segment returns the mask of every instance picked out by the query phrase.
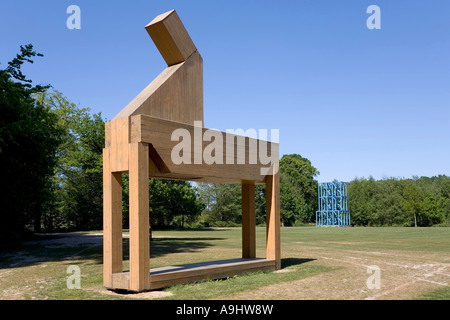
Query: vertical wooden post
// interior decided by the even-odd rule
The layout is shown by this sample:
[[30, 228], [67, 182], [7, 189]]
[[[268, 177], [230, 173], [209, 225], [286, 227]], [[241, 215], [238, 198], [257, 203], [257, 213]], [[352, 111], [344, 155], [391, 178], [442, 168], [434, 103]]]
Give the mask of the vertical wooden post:
[[104, 287], [113, 288], [112, 278], [112, 274], [124, 271], [123, 270], [122, 233], [122, 174], [111, 172], [110, 161], [110, 149], [106, 147], [103, 151], [103, 208], [104, 212], [103, 217], [103, 244], [104, 248], [103, 261], [103, 277]]
[[266, 258], [271, 260], [275, 260], [277, 270], [281, 268], [281, 259], [280, 236], [280, 205], [279, 182], [279, 174], [278, 172], [275, 174], [266, 176]]
[[256, 258], [256, 225], [255, 202], [255, 183], [242, 183], [242, 258]]
[[135, 291], [142, 291], [150, 288], [150, 261], [149, 222], [149, 148], [148, 144], [138, 143], [129, 143], [129, 215], [130, 220], [129, 224], [130, 240], [130, 290]]

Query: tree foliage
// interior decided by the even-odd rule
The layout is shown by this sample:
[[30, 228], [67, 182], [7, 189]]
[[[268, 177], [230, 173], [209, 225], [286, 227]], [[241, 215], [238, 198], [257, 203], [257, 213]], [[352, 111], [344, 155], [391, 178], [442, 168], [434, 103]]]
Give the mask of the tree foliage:
[[21, 68], [24, 62], [33, 63], [33, 58], [42, 55], [35, 52], [32, 45], [20, 46], [20, 53], [9, 63], [7, 68], [0, 71], [0, 162], [1, 172], [0, 197], [2, 205], [0, 231], [1, 237], [19, 237], [28, 229], [40, 232], [41, 224], [41, 213], [51, 205], [53, 194], [51, 190], [51, 178], [57, 164], [57, 150], [61, 142], [62, 136], [61, 130], [56, 126], [57, 118], [46, 106], [38, 103], [33, 99], [33, 95], [48, 89], [48, 86], [32, 85], [30, 80], [22, 73]]
[[104, 145], [104, 122], [100, 113], [92, 115], [89, 108], [82, 108], [69, 101], [62, 93], [56, 90], [48, 90], [34, 95], [36, 101], [51, 111], [58, 119], [57, 126], [63, 133], [63, 141], [57, 151], [57, 166], [52, 178], [52, 188], [55, 200], [52, 207], [44, 213], [44, 229], [49, 230], [61, 229], [78, 230], [101, 229], [103, 212], [102, 207], [102, 152]]
[[[318, 173], [317, 169], [312, 166], [310, 161], [297, 154], [284, 155], [280, 161], [280, 206], [281, 218], [283, 225], [290, 226], [296, 223], [308, 223], [313, 221], [317, 207], [317, 181], [313, 179]], [[241, 185], [211, 184], [202, 183], [199, 188], [200, 197], [205, 204], [205, 210], [202, 215], [203, 223], [206, 225], [215, 226], [240, 225], [242, 217], [241, 200]], [[266, 213], [265, 190], [265, 186], [261, 185], [255, 186], [255, 199], [256, 223], [261, 224], [265, 223]]]
[[428, 226], [449, 223], [450, 217], [450, 178], [444, 175], [440, 175], [436, 177], [415, 177], [411, 179], [406, 179], [388, 178], [377, 181], [371, 177], [369, 179], [359, 178], [355, 179], [349, 183], [348, 190], [348, 202], [351, 213], [353, 225], [374, 226], [416, 226]]
[[[200, 199], [196, 188], [186, 181], [153, 179], [149, 178], [149, 204], [150, 224], [152, 228], [183, 228], [192, 225], [201, 213], [204, 205]], [[128, 175], [124, 175], [123, 184], [123, 226], [128, 229], [129, 221], [129, 190]]]
[[314, 221], [317, 208], [317, 189], [318, 183], [314, 178], [319, 174], [318, 170], [312, 166], [311, 162], [307, 159], [298, 154], [291, 154], [283, 156], [280, 160], [280, 212], [283, 225], [290, 226], [296, 223], [309, 223]]
[[[92, 114], [90, 108], [82, 108], [71, 102], [60, 92], [47, 86], [33, 85], [20, 69], [24, 63], [33, 63], [33, 57], [43, 56], [33, 50], [32, 45], [20, 46], [20, 52], [0, 73], [0, 161], [2, 182], [0, 189], [1, 210], [0, 238], [20, 237], [25, 231], [85, 230], [102, 228], [102, 151], [104, 147], [104, 121], [100, 113]], [[353, 225], [372, 226], [413, 226], [450, 225], [450, 177], [440, 175], [436, 177], [414, 177], [410, 179], [387, 178], [381, 180], [357, 178], [348, 184], [348, 199]], [[241, 185], [201, 183], [193, 185], [189, 182], [149, 179], [149, 212], [151, 226], [156, 228], [198, 226], [239, 226], [242, 220]], [[280, 209], [282, 225], [288, 226], [314, 222], [317, 205], [317, 182], [315, 178], [319, 173], [309, 160], [298, 154], [288, 154], [280, 158]], [[256, 185], [255, 193], [256, 224], [264, 224], [266, 217], [265, 185]], [[123, 180], [123, 227], [128, 228], [128, 179], [125, 173]]]
[[234, 184], [201, 183], [200, 183], [198, 184], [199, 196], [204, 205], [204, 211], [202, 215], [200, 224], [204, 226], [235, 226], [241, 224], [241, 186]]

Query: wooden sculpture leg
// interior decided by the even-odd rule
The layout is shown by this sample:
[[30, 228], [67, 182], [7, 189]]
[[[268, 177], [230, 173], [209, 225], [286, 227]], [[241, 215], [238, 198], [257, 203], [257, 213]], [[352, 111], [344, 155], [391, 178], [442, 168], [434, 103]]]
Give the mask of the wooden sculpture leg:
[[122, 272], [123, 268], [122, 237], [122, 173], [111, 173], [110, 162], [110, 149], [103, 149], [103, 179], [104, 209], [103, 232], [104, 251], [103, 260], [104, 287], [113, 288], [112, 275], [114, 273]]
[[256, 230], [255, 201], [255, 183], [243, 183], [242, 186], [242, 258], [256, 258]]
[[266, 258], [271, 260], [275, 260], [277, 270], [281, 268], [281, 260], [280, 237], [280, 206], [279, 183], [279, 172], [274, 175], [270, 175], [266, 176]]
[[141, 291], [150, 288], [150, 260], [149, 225], [149, 175], [148, 171], [149, 165], [149, 148], [147, 144], [139, 143], [131, 143], [129, 146], [129, 212], [130, 220], [129, 224], [130, 232], [130, 290], [135, 291]]

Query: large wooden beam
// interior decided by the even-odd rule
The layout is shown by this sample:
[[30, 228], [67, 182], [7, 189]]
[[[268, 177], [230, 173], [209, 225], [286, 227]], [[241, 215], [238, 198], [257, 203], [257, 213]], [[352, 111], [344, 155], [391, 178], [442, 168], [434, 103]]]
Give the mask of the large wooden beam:
[[[222, 277], [248, 271], [277, 269], [281, 268], [280, 243], [279, 173], [267, 173], [270, 166], [278, 168], [278, 144], [209, 129], [203, 128], [203, 60], [176, 12], [172, 10], [157, 17], [145, 27], [168, 66], [165, 70], [109, 122], [105, 124], [104, 179], [104, 285], [109, 288], [123, 289], [138, 292], [183, 282]], [[222, 263], [207, 263], [201, 266], [179, 266], [170, 271], [165, 269], [155, 270], [155, 276], [150, 269], [149, 210], [149, 177], [222, 183], [242, 183], [242, 260]], [[254, 258], [256, 254], [255, 184], [266, 184], [267, 220], [267, 259], [258, 260]], [[129, 173], [130, 272], [123, 272], [122, 233], [122, 175], [125, 171]]]
[[266, 176], [266, 257], [267, 259], [276, 261], [276, 269], [281, 269], [281, 258], [280, 235], [280, 205], [279, 182], [279, 172], [275, 173], [275, 174]]
[[[205, 280], [210, 279], [217, 279], [229, 277], [239, 274], [261, 271], [270, 271], [275, 269], [275, 261], [259, 258], [251, 258], [249, 259], [233, 259], [217, 261], [213, 261], [181, 265], [169, 266], [156, 268], [152, 268], [149, 272], [151, 276], [150, 290], [158, 289], [178, 284]], [[114, 288], [119, 289], [130, 290], [129, 283], [130, 272], [121, 272], [113, 275]]]
[[255, 200], [255, 183], [243, 183], [242, 186], [242, 258], [256, 258], [256, 223]]
[[105, 287], [112, 288], [112, 273], [122, 272], [123, 268], [122, 231], [122, 173], [111, 173], [110, 162], [110, 155], [111, 151], [108, 147], [103, 150], [103, 253], [103, 281]]
[[[128, 171], [128, 164], [129, 158], [128, 153], [128, 149], [130, 130], [130, 119], [131, 118], [127, 117], [110, 121], [108, 126], [109, 130], [107, 139], [111, 146], [110, 166], [111, 172], [123, 172]], [[106, 138], [106, 132], [105, 135]]]
[[193, 125], [195, 120], [203, 122], [203, 60], [178, 16], [176, 12], [172, 10], [155, 18], [152, 22], [147, 25], [146, 29], [163, 57], [169, 66], [143, 90], [123, 109], [117, 114], [114, 120], [139, 114], [185, 123]]
[[129, 255], [130, 263], [130, 290], [135, 291], [142, 291], [150, 288], [150, 276], [149, 272], [150, 266], [149, 219], [149, 183], [148, 176], [149, 160], [149, 149], [148, 145], [141, 143], [131, 143], [129, 146], [129, 215], [130, 251]]
[[197, 50], [187, 31], [175, 10], [172, 10], [163, 14], [159, 15], [145, 27], [168, 66], [171, 66], [185, 61]]
[[[170, 179], [179, 179], [223, 183], [231, 183], [254, 182], [258, 184], [265, 184], [265, 174], [260, 170], [270, 166], [260, 162], [259, 153], [259, 143], [267, 143], [267, 149], [276, 153], [276, 161], [278, 161], [278, 144], [233, 134], [163, 119], [156, 118], [144, 115], [131, 116], [130, 141], [150, 143], [168, 171], [159, 173], [155, 171], [151, 172], [152, 177]], [[173, 163], [172, 158], [174, 148], [183, 141], [172, 139], [172, 134], [177, 130], [183, 130], [190, 140], [190, 152], [189, 163]], [[217, 159], [220, 163], [207, 164], [203, 160], [205, 149], [213, 142], [202, 139], [207, 131], [216, 134], [222, 138], [221, 146], [222, 156]]]
[[123, 109], [115, 116], [113, 120], [140, 114], [144, 114], [150, 116], [194, 125], [194, 121], [203, 121], [203, 61], [199, 53], [196, 52], [184, 62], [167, 68], [143, 90]]

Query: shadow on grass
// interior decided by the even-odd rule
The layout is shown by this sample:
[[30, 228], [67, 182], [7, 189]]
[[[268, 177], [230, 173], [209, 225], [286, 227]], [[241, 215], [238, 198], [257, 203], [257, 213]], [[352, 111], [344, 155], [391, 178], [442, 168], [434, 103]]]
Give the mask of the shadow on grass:
[[96, 233], [44, 233], [42, 234], [34, 234], [31, 240], [22, 242], [17, 248], [13, 248], [0, 252], [0, 269], [9, 268], [16, 268], [29, 266], [39, 264], [45, 262], [60, 261], [69, 263], [73, 260], [93, 260], [102, 264], [102, 250], [103, 238], [102, 234]]
[[316, 260], [317, 259], [303, 258], [305, 259], [297, 258], [285, 258], [281, 259], [281, 269], [287, 268], [293, 266], [298, 265], [312, 261]]
[[[191, 238], [187, 237], [160, 237], [154, 238], [150, 241], [150, 252], [151, 258], [160, 257], [169, 254], [185, 252], [195, 252], [203, 249], [208, 247], [215, 246], [214, 241], [223, 240], [226, 238], [208, 237], [195, 237]], [[128, 259], [128, 256], [126, 256], [124, 251], [124, 259]]]
[[[75, 260], [91, 260], [95, 264], [103, 264], [103, 235], [100, 233], [56, 233], [54, 234], [43, 234], [35, 235], [32, 241], [25, 241], [17, 248], [13, 248], [0, 252], [0, 269], [24, 267], [39, 264], [45, 262], [58, 261], [70, 263]], [[150, 252], [152, 258], [174, 253], [185, 252], [194, 252], [208, 247], [215, 246], [214, 241], [221, 240], [225, 238], [209, 237], [159, 237], [153, 238], [150, 242]], [[129, 238], [123, 238], [123, 260], [129, 260]]]

